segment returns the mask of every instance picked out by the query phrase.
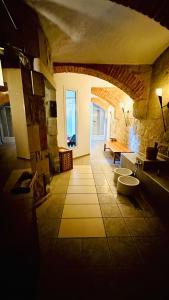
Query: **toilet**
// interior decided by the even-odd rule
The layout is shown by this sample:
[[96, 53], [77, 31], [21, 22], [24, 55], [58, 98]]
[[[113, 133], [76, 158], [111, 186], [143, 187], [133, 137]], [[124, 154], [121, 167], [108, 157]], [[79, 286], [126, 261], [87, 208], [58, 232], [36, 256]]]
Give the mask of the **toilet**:
[[114, 169], [114, 181], [116, 185], [117, 183], [118, 177], [121, 176], [127, 176], [132, 175], [132, 170], [131, 170], [127, 168], [118, 168]]
[[136, 191], [140, 183], [140, 181], [136, 178], [132, 176], [120, 176], [118, 177], [117, 186], [117, 192], [124, 195], [129, 196], [133, 196]]

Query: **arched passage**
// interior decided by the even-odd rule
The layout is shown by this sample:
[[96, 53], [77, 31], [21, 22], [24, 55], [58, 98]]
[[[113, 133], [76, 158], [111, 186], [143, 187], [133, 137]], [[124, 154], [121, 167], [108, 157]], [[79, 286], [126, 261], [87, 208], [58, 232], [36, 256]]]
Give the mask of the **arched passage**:
[[66, 72], [86, 74], [94, 76], [107, 81], [113, 84], [119, 88], [131, 97], [134, 101], [143, 100], [147, 100], [149, 95], [149, 89], [151, 73], [151, 66], [144, 65], [142, 66], [115, 65], [101, 64], [85, 64], [63, 63], [54, 63], [54, 73], [68, 73]]

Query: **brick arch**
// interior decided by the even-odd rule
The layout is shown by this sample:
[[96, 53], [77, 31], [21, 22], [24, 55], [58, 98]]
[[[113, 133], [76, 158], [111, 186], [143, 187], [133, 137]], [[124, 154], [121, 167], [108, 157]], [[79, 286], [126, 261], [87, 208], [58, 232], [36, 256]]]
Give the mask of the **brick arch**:
[[91, 89], [91, 93], [97, 97], [101, 98], [99, 99], [104, 99], [104, 101], [106, 101], [108, 105], [112, 105], [113, 107], [117, 107], [115, 106], [119, 105], [119, 100], [126, 98], [127, 95], [121, 90], [113, 86], [114, 87], [92, 87]]
[[53, 68], [55, 73], [69, 73], [67, 72], [85, 74], [94, 76], [107, 81], [119, 88], [128, 95], [135, 101], [140, 100], [144, 100], [148, 98], [151, 72], [151, 67], [146, 65], [140, 66], [117, 65], [99, 64], [85, 64], [63, 63], [54, 63]]

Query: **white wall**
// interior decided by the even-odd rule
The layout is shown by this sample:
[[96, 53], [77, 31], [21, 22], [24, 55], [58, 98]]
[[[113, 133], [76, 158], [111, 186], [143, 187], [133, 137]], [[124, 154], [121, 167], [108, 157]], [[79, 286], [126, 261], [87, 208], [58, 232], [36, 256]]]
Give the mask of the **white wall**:
[[78, 110], [77, 115], [78, 113], [77, 120], [78, 124], [77, 137], [77, 147], [73, 151], [73, 156], [76, 157], [89, 154], [90, 152], [90, 114], [91, 92], [91, 87], [112, 87], [112, 84], [98, 78], [91, 76], [82, 74], [70, 73], [59, 73], [54, 75], [55, 80], [56, 84], [56, 91], [57, 111], [58, 143], [59, 147], [67, 147], [66, 140], [66, 127], [65, 108], [65, 104], [64, 91], [67, 89], [72, 89], [77, 91], [77, 100]]
[[24, 101], [23, 90], [21, 74], [21, 70], [19, 69], [3, 69], [3, 73], [5, 81], [7, 81], [9, 94], [10, 104], [11, 107], [12, 121], [14, 133], [15, 138], [16, 146], [17, 157], [28, 159], [30, 159], [30, 156], [28, 140], [28, 136], [26, 120], [25, 111]]

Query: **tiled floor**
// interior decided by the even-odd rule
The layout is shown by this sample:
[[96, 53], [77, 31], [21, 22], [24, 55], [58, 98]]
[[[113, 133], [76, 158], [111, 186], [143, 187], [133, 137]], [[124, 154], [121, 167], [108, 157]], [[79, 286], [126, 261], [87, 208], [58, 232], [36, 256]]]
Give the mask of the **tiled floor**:
[[87, 156], [74, 160], [74, 170], [54, 176], [51, 185], [51, 193], [46, 201], [37, 210], [37, 216], [41, 256], [40, 265], [39, 292], [39, 299], [82, 299], [86, 300], [91, 299], [166, 299], [164, 294], [169, 293], [168, 283], [169, 269], [169, 234], [168, 224], [151, 203], [142, 189], [137, 194], [134, 200], [118, 194], [113, 181], [113, 169], [118, 166], [113, 165], [113, 159], [109, 152], [103, 152], [103, 144], [97, 143], [93, 149], [91, 156]]

